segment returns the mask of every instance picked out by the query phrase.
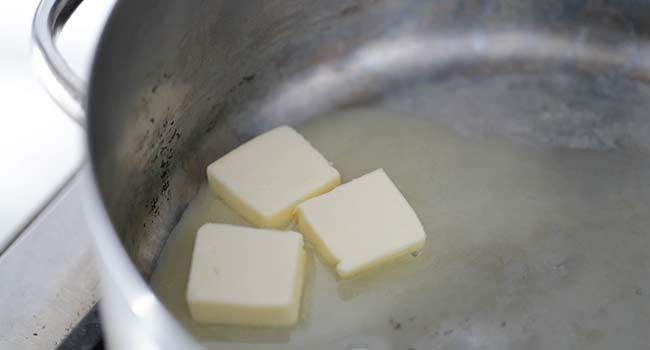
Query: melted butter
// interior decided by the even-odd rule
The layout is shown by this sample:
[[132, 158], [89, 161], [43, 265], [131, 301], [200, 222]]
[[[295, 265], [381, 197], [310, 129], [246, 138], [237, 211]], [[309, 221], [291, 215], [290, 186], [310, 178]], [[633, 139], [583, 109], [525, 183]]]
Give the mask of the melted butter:
[[[340, 172], [345, 182], [381, 167], [385, 169], [417, 213], [427, 232], [427, 243], [420, 255], [403, 258], [350, 280], [338, 281], [308, 246], [309, 262], [301, 318], [296, 328], [272, 329], [200, 325], [191, 321], [184, 296], [195, 233], [203, 223], [214, 222], [249, 225], [203, 186], [170, 236], [150, 283], [160, 298], [183, 325], [198, 339], [213, 349], [339, 349], [366, 348], [374, 350], [441, 347], [453, 340], [458, 348], [473, 348], [477, 334], [504, 349], [517, 346], [514, 342], [536, 336], [552, 338], [553, 333], [540, 325], [555, 322], [568, 328], [579, 316], [567, 304], [579, 309], [578, 303], [571, 302], [571, 295], [583, 295], [585, 311], [620, 294], [619, 285], [634, 285], [647, 261], [648, 235], [638, 234], [650, 226], [647, 203], [650, 196], [650, 171], [647, 156], [639, 152], [608, 151], [604, 152], [533, 148], [502, 139], [470, 138], [428, 120], [376, 111], [354, 110], [316, 119], [296, 127]], [[638, 273], [622, 274], [611, 273], [611, 259]], [[509, 326], [521, 330], [514, 336], [504, 338], [501, 325], [507, 318]], [[537, 318], [522, 319], [522, 314], [536, 314]], [[555, 312], [543, 314], [544, 307]], [[523, 332], [524, 326], [535, 331]]]

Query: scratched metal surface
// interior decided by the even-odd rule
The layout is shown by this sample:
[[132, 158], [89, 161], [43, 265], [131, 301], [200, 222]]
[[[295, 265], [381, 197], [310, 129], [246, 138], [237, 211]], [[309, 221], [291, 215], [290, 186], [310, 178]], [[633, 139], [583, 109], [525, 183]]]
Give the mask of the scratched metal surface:
[[38, 216], [20, 236], [0, 257], [0, 349], [21, 349], [38, 350], [53, 349], [60, 345], [77, 324], [97, 302], [99, 277], [95, 269], [94, 250], [89, 228], [81, 215], [81, 192], [87, 189], [73, 179], [62, 190], [47, 209]]

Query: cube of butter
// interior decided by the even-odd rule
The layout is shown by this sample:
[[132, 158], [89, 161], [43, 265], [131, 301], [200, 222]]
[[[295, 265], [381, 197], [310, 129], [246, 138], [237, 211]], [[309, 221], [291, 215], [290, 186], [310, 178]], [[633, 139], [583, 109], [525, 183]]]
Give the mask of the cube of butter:
[[340, 175], [316, 149], [291, 127], [285, 126], [274, 129], [247, 142], [211, 164], [207, 168], [208, 181], [211, 188], [217, 194], [231, 207], [250, 222], [260, 227], [284, 228], [292, 218], [296, 205], [309, 198], [326, 192], [340, 184]]
[[306, 260], [302, 235], [296, 232], [288, 232], [244, 227], [222, 224], [205, 224], [198, 231], [194, 247], [186, 296], [192, 318], [199, 323], [257, 326], [288, 326], [296, 323], [298, 318], [303, 287]]
[[344, 278], [349, 277], [369, 268], [373, 267], [398, 256], [416, 251], [423, 247], [426, 237], [423, 227], [412, 208], [383, 170], [379, 169], [342, 185], [330, 192], [311, 199], [299, 205], [297, 210], [299, 230], [313, 243], [326, 262], [336, 266], [337, 273]]

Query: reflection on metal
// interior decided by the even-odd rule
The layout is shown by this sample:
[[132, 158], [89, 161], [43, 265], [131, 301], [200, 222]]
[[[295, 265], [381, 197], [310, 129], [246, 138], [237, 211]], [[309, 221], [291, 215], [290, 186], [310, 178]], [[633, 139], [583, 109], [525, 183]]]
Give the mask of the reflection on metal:
[[56, 36], [67, 20], [81, 2], [83, 0], [42, 0], [36, 11], [33, 23], [33, 47], [32, 45], [34, 68], [44, 86], [55, 102], [76, 122], [81, 126], [85, 126], [85, 113], [86, 85], [84, 81], [76, 75], [63, 58], [55, 45]]

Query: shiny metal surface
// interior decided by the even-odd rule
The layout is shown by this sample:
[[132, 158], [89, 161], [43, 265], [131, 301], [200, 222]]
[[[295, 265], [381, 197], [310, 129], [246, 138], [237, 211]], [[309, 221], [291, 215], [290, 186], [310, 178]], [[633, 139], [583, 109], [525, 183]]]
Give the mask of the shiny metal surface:
[[104, 331], [107, 336], [106, 342], [111, 349], [195, 349], [199, 347], [184, 330], [179, 328], [177, 324], [130, 263], [124, 250], [122, 249], [96, 191], [91, 189], [94, 185], [93, 174], [88, 164], [81, 172], [82, 181], [87, 187], [81, 201], [97, 247], [98, 269], [101, 279], [101, 318], [107, 326]]
[[55, 45], [56, 36], [70, 16], [83, 0], [42, 0], [36, 10], [33, 23], [33, 57], [35, 69], [47, 91], [64, 111], [76, 122], [82, 126], [85, 125], [84, 114], [84, 104], [86, 100], [86, 90], [85, 82], [75, 74], [62, 57]]
[[[650, 84], [650, 47], [645, 39], [649, 32], [650, 4], [636, 1], [603, 2], [582, 0], [557, 2], [496, 0], [492, 1], [386, 1], [382, 0], [197, 2], [143, 0], [118, 2], [97, 52], [88, 95], [89, 145], [96, 184], [116, 235], [108, 227], [108, 221], [100, 218], [95, 232], [105, 274], [113, 285], [104, 294], [113, 299], [114, 321], [123, 313], [154, 328], [161, 306], [152, 301], [156, 312], [137, 314], [138, 301], [154, 296], [144, 284], [172, 227], [203, 181], [205, 165], [243, 141], [276, 125], [297, 123], [338, 108], [363, 105], [376, 105], [440, 120], [467, 134], [497, 134], [542, 147], [604, 150], [627, 146], [647, 152], [650, 145]], [[103, 216], [99, 199], [90, 199], [86, 209], [90, 216]], [[162, 348], [158, 329], [140, 334]], [[108, 324], [115, 337], [126, 329], [117, 321]], [[486, 347], [504, 344], [486, 338], [477, 340]], [[161, 329], [173, 329], [173, 322], [163, 321]], [[527, 348], [544, 348], [540, 340]]]

